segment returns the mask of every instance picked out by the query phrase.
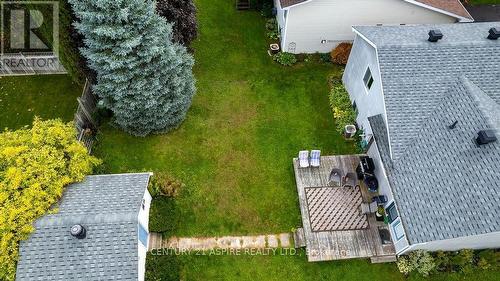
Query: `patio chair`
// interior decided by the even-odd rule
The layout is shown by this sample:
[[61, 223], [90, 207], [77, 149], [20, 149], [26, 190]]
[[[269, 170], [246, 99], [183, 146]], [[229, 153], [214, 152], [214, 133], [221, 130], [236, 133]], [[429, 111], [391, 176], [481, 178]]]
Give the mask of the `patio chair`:
[[335, 186], [339, 187], [342, 186], [342, 179], [343, 177], [341, 169], [335, 168], [333, 169], [332, 169], [331, 173], [330, 173], [328, 182], [329, 186]]
[[320, 167], [320, 160], [321, 154], [320, 150], [312, 150], [311, 152], [311, 156], [310, 163], [311, 167]]
[[348, 173], [347, 173], [343, 179], [342, 186], [345, 187], [357, 187], [358, 185], [357, 175], [354, 173], [350, 172]]
[[300, 151], [299, 154], [299, 158], [298, 156], [299, 162], [299, 167], [301, 168], [305, 168], [309, 167], [309, 151], [305, 150], [307, 151]]
[[371, 214], [376, 212], [378, 208], [378, 206], [377, 202], [373, 202], [371, 203], [361, 203], [360, 207], [360, 211], [362, 215], [367, 214]]

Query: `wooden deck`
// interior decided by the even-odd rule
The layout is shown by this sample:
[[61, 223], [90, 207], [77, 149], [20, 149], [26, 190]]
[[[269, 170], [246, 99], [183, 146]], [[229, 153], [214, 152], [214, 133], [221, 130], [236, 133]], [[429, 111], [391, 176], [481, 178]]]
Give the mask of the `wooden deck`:
[[[331, 156], [321, 157], [321, 166], [317, 168], [299, 168], [298, 159], [293, 159], [293, 163], [303, 224], [303, 232], [309, 261], [323, 261], [356, 258], [367, 258], [393, 256], [395, 252], [393, 244], [383, 244], [378, 229], [389, 229], [383, 223], [377, 221], [374, 215], [365, 216], [366, 226], [359, 217], [359, 213], [354, 212], [361, 203], [357, 200], [353, 200], [353, 194], [360, 191], [363, 202], [370, 202], [373, 195], [368, 192], [364, 184], [350, 191], [333, 193], [329, 192], [332, 188], [327, 185], [330, 173], [333, 168], [340, 168], [344, 174], [348, 172], [354, 172], [359, 162], [359, 155], [349, 155], [347, 156]], [[310, 208], [306, 192], [310, 193], [311, 188], [319, 188], [317, 194], [325, 194], [325, 196], [346, 196], [333, 201], [344, 202], [344, 205], [323, 205], [322, 217], [318, 219], [316, 214], [309, 214]], [[329, 231], [313, 231], [313, 226], [321, 225], [322, 219], [324, 224], [330, 226]], [[354, 225], [351, 230], [340, 230], [344, 225]], [[332, 227], [336, 220], [341, 221], [336, 227]], [[345, 221], [350, 219], [357, 220], [350, 224]], [[336, 213], [342, 213], [341, 218]]]

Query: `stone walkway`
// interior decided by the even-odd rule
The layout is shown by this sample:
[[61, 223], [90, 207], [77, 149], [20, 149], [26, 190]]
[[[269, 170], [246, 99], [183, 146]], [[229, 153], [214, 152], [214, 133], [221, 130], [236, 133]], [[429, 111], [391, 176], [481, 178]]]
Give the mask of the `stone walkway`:
[[253, 236], [230, 236], [201, 238], [185, 238], [171, 237], [167, 239], [163, 239], [161, 234], [157, 233], [150, 233], [149, 238], [149, 250], [158, 249], [198, 250], [227, 249], [254, 249], [277, 248], [289, 248], [293, 246], [291, 236], [289, 233], [274, 234]]

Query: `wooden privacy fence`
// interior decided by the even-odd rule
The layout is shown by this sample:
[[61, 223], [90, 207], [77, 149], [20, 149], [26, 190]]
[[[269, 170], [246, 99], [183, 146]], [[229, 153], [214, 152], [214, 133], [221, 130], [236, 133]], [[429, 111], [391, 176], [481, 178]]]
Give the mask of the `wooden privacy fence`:
[[98, 127], [98, 123], [95, 118], [97, 106], [98, 99], [95, 95], [92, 90], [92, 82], [88, 79], [87, 79], [84, 87], [83, 92], [81, 97], [77, 98], [78, 103], [78, 107], [76, 112], [74, 120], [77, 132], [77, 137], [79, 141], [83, 142], [87, 149], [90, 154], [91, 152], [92, 146], [96, 140], [95, 136], [97, 132]]

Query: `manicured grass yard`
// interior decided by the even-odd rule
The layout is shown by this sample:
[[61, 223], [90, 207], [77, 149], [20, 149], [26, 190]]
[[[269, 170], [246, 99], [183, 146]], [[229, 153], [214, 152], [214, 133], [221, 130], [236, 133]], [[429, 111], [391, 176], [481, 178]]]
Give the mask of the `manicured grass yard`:
[[[96, 154], [104, 160], [103, 172], [166, 171], [183, 182], [186, 186], [175, 204], [160, 202], [150, 217], [157, 226], [163, 224], [173, 229], [168, 233], [183, 236], [192, 236], [286, 232], [301, 224], [291, 160], [299, 150], [318, 148], [325, 154], [345, 154], [355, 152], [354, 145], [345, 141], [337, 135], [328, 102], [328, 77], [333, 74], [340, 75], [341, 69], [332, 65], [310, 62], [287, 68], [272, 63], [266, 53], [264, 21], [256, 12], [236, 12], [232, 0], [198, 0], [200, 35], [194, 46], [196, 50], [196, 70], [198, 93], [185, 123], [172, 134], [137, 138], [128, 135], [108, 125], [102, 127]], [[148, 257], [148, 273], [161, 276], [178, 272], [184, 280], [404, 280], [393, 264], [373, 265], [365, 260], [313, 263], [307, 263], [303, 252], [296, 256], [182, 256], [177, 259], [178, 267], [174, 266], [168, 256]], [[30, 124], [35, 114], [45, 118], [59, 117], [68, 121], [72, 119], [81, 87], [72, 83], [69, 76], [0, 77], [0, 127], [18, 128]], [[496, 280], [498, 272], [474, 272], [475, 280]], [[473, 277], [460, 275], [439, 275], [427, 280], [467, 280]], [[413, 277], [409, 280], [422, 280]]]
[[[105, 161], [105, 172], [126, 172], [147, 170], [168, 172], [186, 184], [185, 190], [177, 201], [180, 222], [173, 234], [183, 236], [271, 233], [289, 231], [301, 223], [291, 159], [302, 149], [320, 148], [324, 154], [340, 154], [354, 152], [354, 145], [343, 140], [335, 131], [332, 114], [328, 104], [328, 77], [334, 73], [339, 74], [341, 69], [330, 64], [306, 63], [289, 69], [273, 63], [266, 53], [265, 20], [255, 12], [236, 12], [232, 1], [216, 0], [197, 0], [201, 33], [194, 47], [196, 51], [196, 75], [198, 92], [187, 119], [179, 129], [171, 134], [139, 138], [133, 137], [109, 126], [103, 128], [96, 154]], [[165, 210], [163, 217], [169, 219], [170, 213]]]
[[60, 118], [65, 121], [72, 121], [77, 107], [77, 97], [81, 94], [82, 86], [75, 84], [69, 76], [65, 75], [47, 75], [43, 76], [29, 76], [7, 77], [0, 77], [0, 129], [8, 128], [15, 129], [31, 124], [35, 115], [45, 119]]

